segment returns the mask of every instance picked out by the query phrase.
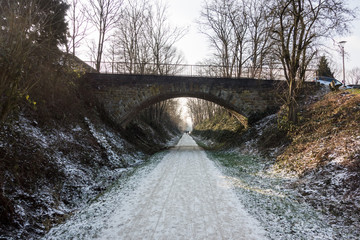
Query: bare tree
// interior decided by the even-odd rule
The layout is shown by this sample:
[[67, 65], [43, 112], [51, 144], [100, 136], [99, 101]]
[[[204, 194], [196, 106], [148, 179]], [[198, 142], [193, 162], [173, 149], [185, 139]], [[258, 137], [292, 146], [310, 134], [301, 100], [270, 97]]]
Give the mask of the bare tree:
[[118, 22], [121, 16], [121, 12], [122, 0], [90, 0], [86, 6], [85, 10], [88, 21], [97, 29], [98, 36], [95, 55], [96, 59], [95, 58], [96, 64], [96, 70], [100, 71], [101, 64], [104, 48], [104, 44], [108, 37], [109, 32], [113, 29], [114, 25]]
[[176, 27], [172, 27], [169, 23], [167, 16], [167, 6], [157, 2], [154, 6], [145, 0], [141, 0], [131, 1], [129, 0], [123, 10], [124, 16], [117, 25], [116, 36], [113, 43], [116, 49], [118, 49], [117, 55], [120, 61], [124, 61], [126, 65], [126, 71], [130, 73], [153, 73], [165, 75], [168, 74], [174, 74], [178, 69], [176, 65], [182, 62], [182, 57], [175, 48], [175, 44], [184, 36], [186, 29]]
[[69, 26], [68, 41], [66, 45], [67, 52], [70, 53], [70, 51], [74, 57], [76, 53], [76, 49], [80, 46], [80, 43], [84, 40], [87, 35], [86, 33], [88, 29], [88, 21], [86, 21], [86, 17], [83, 3], [79, 0], [68, 0], [70, 7], [68, 11], [68, 20]]
[[249, 54], [251, 62], [251, 72], [250, 77], [256, 77], [261, 78], [262, 70], [265, 65], [271, 65], [271, 60], [269, 57], [271, 50], [271, 36], [272, 18], [269, 18], [269, 10], [267, 7], [267, 3], [261, 0], [248, 0], [246, 4], [246, 10], [245, 10], [248, 21], [249, 29], [249, 38], [250, 50]]
[[359, 85], [360, 83], [360, 68], [358, 67], [356, 67], [352, 69], [348, 72], [348, 77], [350, 84]]
[[241, 77], [243, 71], [243, 67], [248, 59], [249, 61], [249, 56], [245, 56], [245, 50], [248, 44], [249, 20], [249, 15], [246, 11], [246, 0], [239, 2], [232, 2], [232, 7], [229, 7], [228, 12], [232, 28], [233, 28], [234, 39], [232, 55], [232, 66], [234, 65], [236, 66], [235, 73], [236, 71], [235, 77]]
[[154, 122], [158, 124], [167, 125], [172, 124], [174, 128], [179, 128], [183, 125], [181, 117], [179, 111], [178, 112], [179, 105], [178, 101], [175, 99], [169, 99], [164, 101], [158, 102], [150, 106], [142, 111], [140, 117], [146, 121], [147, 122]]
[[187, 102], [187, 105], [190, 111], [190, 114], [192, 119], [195, 126], [205, 120], [210, 119], [219, 114], [223, 113], [227, 111], [226, 109], [212, 102], [201, 99], [195, 98], [189, 98]]
[[186, 34], [187, 30], [182, 28], [176, 27], [172, 27], [169, 23], [167, 13], [168, 6], [163, 4], [161, 2], [157, 2], [152, 6], [152, 10], [150, 13], [150, 17], [147, 28], [148, 32], [147, 38], [152, 54], [152, 61], [154, 62], [155, 66], [154, 72], [158, 74], [164, 75], [169, 74], [173, 74], [178, 70], [169, 64], [180, 64], [183, 60], [182, 56], [178, 53], [175, 47], [176, 42], [177, 42]]
[[282, 64], [288, 87], [287, 93], [285, 98], [285, 102], [287, 109], [287, 122], [297, 122], [296, 98], [298, 91], [301, 88], [306, 76], [305, 74], [309, 65], [316, 53], [316, 45], [321, 38], [325, 37], [329, 37], [337, 33], [342, 33], [347, 29], [349, 20], [354, 17], [353, 12], [346, 8], [345, 3], [341, 0], [272, 0], [271, 13], [274, 18], [273, 31], [273, 38], [276, 45], [275, 52]]
[[124, 17], [120, 19], [120, 20], [116, 27], [116, 33], [114, 39], [113, 44], [117, 51], [116, 55], [118, 56], [119, 60], [125, 62], [127, 72], [132, 73], [140, 73], [142, 74], [146, 72], [146, 64], [150, 62], [150, 47], [147, 41], [147, 29], [150, 18], [151, 5], [145, 0], [130, 1], [129, 0], [123, 11]]
[[201, 30], [208, 38], [212, 47], [215, 51], [215, 64], [220, 64], [223, 69], [222, 76], [227, 77], [240, 77], [244, 75], [244, 66], [250, 67], [248, 74], [249, 77], [261, 77], [263, 66], [272, 64], [270, 57], [271, 42], [270, 33], [271, 35], [272, 18], [269, 18], [269, 9], [266, 2], [259, 0], [206, 0], [201, 14], [201, 19], [199, 22]]
[[115, 41], [116, 35], [114, 34], [111, 38], [111, 43], [108, 49], [107, 50], [107, 57], [111, 64], [111, 73], [119, 72], [120, 70], [117, 65], [116, 63], [118, 52], [116, 44], [115, 46]]
[[205, 119], [205, 116], [202, 110], [202, 106], [199, 100], [201, 99], [191, 98], [189, 98], [187, 102], [187, 105], [190, 111], [190, 114], [193, 121], [193, 123], [195, 126], [199, 123]]
[[[230, 14], [236, 11], [233, 0], [209, 0], [204, 2], [204, 6], [200, 16], [200, 20], [199, 23], [200, 27], [200, 31], [207, 36], [210, 42], [211, 46], [215, 51], [214, 55], [221, 65], [223, 69], [223, 77], [230, 77], [233, 75], [232, 71], [235, 64], [236, 55], [232, 54], [237, 51], [238, 53], [240, 44], [236, 41], [233, 27], [238, 25], [237, 21], [240, 20], [235, 16]], [[241, 34], [241, 31], [237, 31], [237, 33]]]
[[167, 101], [168, 103], [166, 107], [166, 113], [169, 117], [171, 121], [175, 124], [177, 128], [181, 130], [185, 130], [186, 126], [186, 124], [185, 119], [182, 118], [181, 113], [179, 110], [180, 108], [179, 100], [177, 99], [168, 99]]

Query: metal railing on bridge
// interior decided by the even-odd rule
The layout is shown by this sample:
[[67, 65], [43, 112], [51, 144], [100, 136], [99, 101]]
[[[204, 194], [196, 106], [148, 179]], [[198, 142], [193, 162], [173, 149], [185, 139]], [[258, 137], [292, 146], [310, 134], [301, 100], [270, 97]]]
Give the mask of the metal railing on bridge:
[[[114, 62], [101, 62], [100, 67], [100, 73], [115, 74], [128, 74], [151, 75], [185, 76], [196, 77], [206, 77], [229, 78], [251, 78], [267, 80], [285, 80], [283, 69], [281, 68], [257, 67], [259, 68], [232, 66], [234, 67], [211, 65], [204, 65], [196, 64], [198, 65], [180, 64], [166, 64], [144, 63]], [[315, 76], [315, 70], [308, 70], [306, 76], [306, 81], [313, 81]], [[96, 62], [92, 61], [86, 61], [84, 62], [96, 71]]]

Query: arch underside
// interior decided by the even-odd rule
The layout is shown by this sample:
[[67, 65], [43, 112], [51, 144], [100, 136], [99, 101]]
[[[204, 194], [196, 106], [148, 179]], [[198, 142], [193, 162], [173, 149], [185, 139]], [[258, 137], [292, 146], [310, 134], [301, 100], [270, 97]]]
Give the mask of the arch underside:
[[186, 97], [197, 98], [212, 102], [219, 105], [223, 107], [233, 114], [237, 118], [241, 121], [248, 117], [245, 113], [236, 107], [231, 104], [226, 100], [208, 93], [198, 92], [199, 93], [180, 92], [175, 93], [170, 93], [160, 94], [151, 98], [147, 99], [142, 102], [137, 106], [134, 106], [133, 110], [125, 115], [125, 116], [121, 118], [120, 123], [124, 128], [131, 120], [135, 118], [138, 113], [142, 110], [150, 106], [159, 102], [174, 98]]

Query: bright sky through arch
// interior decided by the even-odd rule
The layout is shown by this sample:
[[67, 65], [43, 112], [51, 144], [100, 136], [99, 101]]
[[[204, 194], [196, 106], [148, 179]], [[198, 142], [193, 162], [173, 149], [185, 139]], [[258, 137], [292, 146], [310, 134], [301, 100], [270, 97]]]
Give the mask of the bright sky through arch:
[[182, 119], [185, 123], [186, 125], [186, 129], [184, 130], [191, 131], [193, 127], [193, 122], [191, 117], [190, 110], [188, 106], [188, 99], [184, 97], [180, 98], [175, 99], [178, 101], [179, 105], [179, 109], [180, 115]]

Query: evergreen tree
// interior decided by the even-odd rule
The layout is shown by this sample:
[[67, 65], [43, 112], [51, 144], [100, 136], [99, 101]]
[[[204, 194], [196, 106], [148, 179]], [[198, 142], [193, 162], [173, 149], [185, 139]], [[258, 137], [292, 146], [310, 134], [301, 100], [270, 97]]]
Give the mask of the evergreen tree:
[[322, 56], [320, 59], [318, 66], [317, 73], [318, 76], [329, 77], [333, 78], [334, 77], [333, 73], [334, 74], [331, 70], [329, 66], [329, 64], [325, 56]]

